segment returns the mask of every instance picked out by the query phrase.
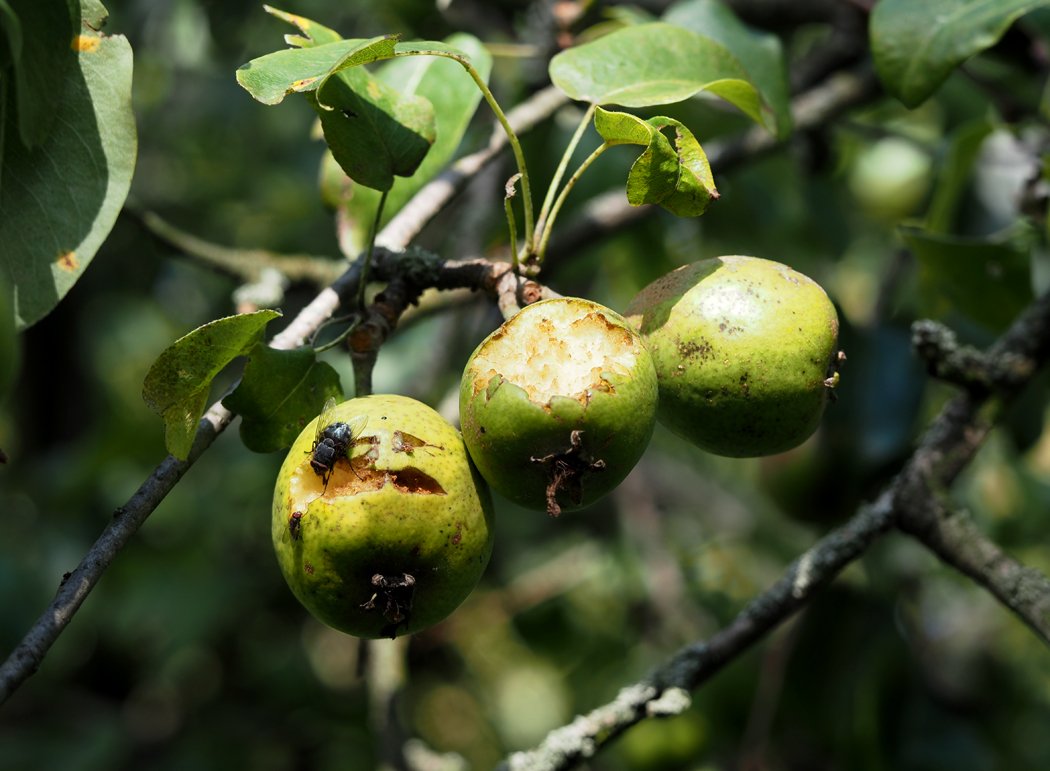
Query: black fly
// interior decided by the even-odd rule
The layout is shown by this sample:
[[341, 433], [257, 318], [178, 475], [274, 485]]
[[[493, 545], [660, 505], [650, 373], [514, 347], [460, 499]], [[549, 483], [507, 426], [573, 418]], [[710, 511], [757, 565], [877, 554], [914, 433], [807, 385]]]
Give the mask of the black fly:
[[299, 540], [301, 536], [301, 522], [303, 515], [303, 513], [297, 510], [290, 515], [288, 525], [288, 530], [292, 540]]
[[310, 465], [317, 475], [321, 477], [326, 489], [330, 475], [339, 459], [346, 457], [348, 453], [364, 423], [364, 418], [356, 418], [349, 423], [340, 421], [329, 422], [329, 416], [336, 403], [335, 398], [330, 398], [325, 404], [317, 423], [317, 431], [311, 451]]

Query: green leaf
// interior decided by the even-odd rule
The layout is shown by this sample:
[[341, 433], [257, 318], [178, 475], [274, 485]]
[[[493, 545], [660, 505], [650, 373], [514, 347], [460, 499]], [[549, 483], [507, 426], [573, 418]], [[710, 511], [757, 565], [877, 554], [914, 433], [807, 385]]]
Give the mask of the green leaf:
[[396, 176], [411, 176], [421, 164], [435, 138], [435, 117], [433, 107], [425, 98], [417, 96], [404, 97], [396, 90], [379, 82], [363, 68], [354, 68], [342, 72], [327, 81], [314, 104], [319, 114], [326, 141], [335, 159], [350, 178], [362, 185], [379, 190], [389, 190]]
[[680, 27], [660, 22], [626, 28], [560, 53], [551, 60], [549, 71], [552, 82], [570, 98], [600, 105], [617, 104], [627, 107], [643, 107], [683, 101], [701, 91], [708, 91], [730, 102], [761, 125], [764, 121], [759, 96], [739, 61], [723, 45]]
[[274, 16], [299, 28], [304, 36], [286, 35], [285, 40], [289, 45], [300, 47], [311, 47], [337, 41], [342, 39], [339, 33], [312, 20], [301, 16], [264, 5], [264, 10]]
[[915, 107], [931, 95], [960, 63], [995, 44], [1014, 21], [1027, 12], [1050, 4], [1050, 0], [896, 0], [879, 0], [872, 13], [870, 23], [870, 41], [877, 71], [888, 92], [909, 107]]
[[[608, 111], [598, 107], [595, 114], [595, 128], [609, 145], [630, 144], [642, 146], [646, 148], [632, 166], [627, 179], [627, 198], [630, 205], [658, 204], [677, 216], [698, 216], [704, 212], [712, 199], [718, 197], [706, 155], [690, 130], [677, 120], [661, 116], [643, 120], [628, 113]], [[664, 129], [674, 129], [673, 143], [664, 133]]]
[[949, 236], [909, 227], [900, 229], [901, 234], [918, 261], [921, 314], [943, 320], [954, 314], [983, 325], [993, 332], [1003, 331], [1032, 299], [1030, 256], [1034, 234], [1027, 228], [1013, 229], [991, 238], [978, 239]]
[[236, 390], [223, 400], [224, 406], [241, 415], [240, 435], [246, 447], [255, 452], [271, 452], [290, 446], [308, 422], [315, 417], [330, 396], [341, 400], [343, 395], [338, 373], [327, 363], [317, 361], [313, 349], [277, 350], [260, 343], [252, 349], [240, 383]]
[[135, 165], [136, 135], [131, 105], [132, 52], [127, 40], [121, 36], [104, 36], [85, 26], [77, 40], [78, 53], [61, 86], [55, 89], [55, 126], [41, 146], [31, 151], [8, 135], [4, 147], [0, 213], [0, 268], [16, 291], [16, 322], [22, 329], [48, 314], [79, 278], [110, 231], [126, 197]]
[[258, 101], [268, 105], [278, 104], [289, 94], [316, 90], [334, 73], [343, 69], [393, 57], [395, 39], [386, 35], [371, 39], [355, 39], [341, 40], [321, 45], [277, 51], [252, 60], [236, 70], [236, 81]]
[[143, 398], [149, 408], [163, 417], [165, 424], [165, 441], [168, 451], [177, 458], [184, 459], [188, 456], [200, 420], [205, 408], [212, 381], [221, 370], [238, 356], [246, 355], [261, 337], [265, 324], [282, 314], [270, 309], [223, 318], [199, 327], [176, 341], [161, 354], [147, 373], [143, 388]]
[[[383, 226], [412, 196], [443, 169], [454, 156], [482, 97], [481, 90], [460, 64], [447, 58], [413, 56], [398, 58], [384, 64], [374, 73], [377, 79], [392, 87], [399, 87], [403, 95], [416, 95], [426, 98], [434, 107], [436, 140], [416, 171], [411, 177], [396, 179], [385, 203]], [[350, 220], [360, 224], [352, 232], [361, 239], [358, 248], [362, 248], [379, 202], [379, 194], [372, 189], [360, 187], [354, 190], [346, 206]], [[491, 69], [491, 58], [481, 41], [471, 35], [454, 34], [444, 42], [467, 55], [481, 78], [487, 82]]]
[[725, 47], [742, 65], [747, 74], [748, 81], [754, 85], [765, 104], [772, 113], [771, 121], [779, 138], [785, 138], [790, 134], [792, 126], [788, 74], [781, 42], [775, 34], [756, 31], [741, 22], [727, 5], [719, 0], [686, 0], [671, 6], [662, 19], [711, 39]]
[[[74, 16], [75, 4], [62, 0], [8, 0], [11, 10], [18, 21], [20, 29], [20, 51], [12, 47], [15, 113], [17, 119], [18, 137], [26, 148], [36, 148], [47, 138], [55, 124], [62, 105], [63, 88], [76, 64], [76, 45], [78, 38], [74, 37]], [[12, 37], [9, 27], [8, 40]]]

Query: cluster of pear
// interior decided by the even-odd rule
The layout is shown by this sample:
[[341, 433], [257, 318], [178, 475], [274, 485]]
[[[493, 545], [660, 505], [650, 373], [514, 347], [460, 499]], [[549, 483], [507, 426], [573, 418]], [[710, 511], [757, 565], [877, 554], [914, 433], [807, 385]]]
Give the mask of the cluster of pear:
[[293, 446], [280, 472], [274, 498], [272, 533], [279, 564], [293, 592], [314, 615], [335, 628], [364, 638], [416, 632], [444, 618], [462, 602], [479, 580], [491, 554], [493, 516], [489, 486], [513, 502], [554, 515], [592, 503], [620, 483], [644, 453], [657, 421], [708, 452], [735, 457], [769, 455], [797, 447], [816, 430], [837, 378], [838, 314], [819, 284], [784, 265], [755, 257], [727, 256], [686, 265], [656, 280], [636, 296], [623, 315], [584, 298], [556, 298], [526, 306], [480, 343], [464, 369], [460, 394], [461, 433], [426, 405], [403, 396], [371, 396], [348, 400], [307, 427]]

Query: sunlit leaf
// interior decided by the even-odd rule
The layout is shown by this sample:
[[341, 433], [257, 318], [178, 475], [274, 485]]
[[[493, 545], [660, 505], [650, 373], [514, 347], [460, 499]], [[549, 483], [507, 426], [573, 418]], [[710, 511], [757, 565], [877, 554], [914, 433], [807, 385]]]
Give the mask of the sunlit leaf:
[[[105, 36], [86, 25], [74, 40], [78, 53], [59, 87], [53, 86], [55, 123], [43, 143], [30, 151], [10, 133], [5, 135], [0, 210], [0, 268], [16, 291], [16, 321], [22, 329], [48, 314], [82, 275], [111, 229], [129, 190], [136, 154], [136, 132], [131, 106], [132, 51], [123, 36]], [[62, 40], [63, 51], [68, 50], [70, 39]]]
[[290, 93], [314, 91], [335, 71], [392, 57], [395, 40], [386, 35], [370, 39], [349, 39], [303, 48], [292, 48], [274, 52], [252, 60], [239, 68], [236, 73], [237, 80], [256, 100], [268, 105], [278, 104]]
[[549, 71], [552, 82], [571, 98], [600, 105], [616, 104], [628, 107], [644, 107], [682, 101], [702, 91], [708, 91], [730, 102], [761, 125], [764, 121], [759, 95], [740, 62], [723, 45], [684, 28], [661, 22], [622, 29], [591, 42], [563, 51], [551, 60]]
[[944, 320], [953, 314], [984, 326], [993, 332], [1001, 332], [1032, 299], [1030, 256], [1033, 234], [1027, 229], [1014, 229], [990, 238], [966, 238], [934, 233], [916, 228], [900, 228], [901, 234], [915, 256], [919, 266], [919, 286], [922, 315]]
[[740, 62], [764, 102], [772, 112], [772, 121], [778, 137], [783, 138], [790, 134], [792, 124], [787, 68], [780, 39], [774, 34], [756, 31], [741, 22], [727, 5], [719, 0], [686, 0], [670, 7], [663, 17], [664, 21], [683, 27], [720, 43]]
[[188, 455], [215, 376], [235, 358], [247, 354], [260, 339], [267, 323], [282, 314], [271, 310], [260, 311], [222, 318], [199, 327], [176, 341], [161, 354], [151, 367], [144, 380], [143, 398], [150, 409], [163, 417], [165, 424], [165, 441], [167, 449], [174, 457], [185, 459]]
[[[677, 216], [698, 216], [704, 212], [712, 199], [718, 197], [706, 154], [689, 129], [677, 120], [661, 116], [643, 120], [631, 114], [597, 109], [595, 115], [595, 128], [609, 145], [630, 144], [646, 147], [628, 172], [627, 197], [630, 205], [658, 204]], [[674, 130], [673, 139], [669, 140], [664, 133], [665, 129]]]
[[959, 64], [995, 44], [1018, 17], [1034, 9], [1050, 5], [1050, 0], [886, 0], [880, 0], [873, 9], [870, 24], [871, 47], [877, 71], [887, 90], [909, 107], [915, 107], [931, 95]]
[[341, 400], [343, 395], [338, 373], [327, 363], [318, 361], [312, 349], [277, 350], [258, 342], [251, 351], [240, 383], [236, 390], [224, 399], [224, 405], [241, 416], [240, 434], [245, 446], [252, 451], [266, 453], [290, 446], [308, 422], [316, 416], [327, 399], [331, 396]]

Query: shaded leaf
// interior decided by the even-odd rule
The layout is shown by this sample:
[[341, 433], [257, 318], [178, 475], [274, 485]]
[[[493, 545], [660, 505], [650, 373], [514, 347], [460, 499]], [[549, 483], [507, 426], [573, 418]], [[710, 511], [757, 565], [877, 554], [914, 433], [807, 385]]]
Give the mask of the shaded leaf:
[[267, 323], [282, 314], [270, 309], [223, 318], [201, 326], [176, 341], [161, 354], [151, 367], [144, 380], [143, 398], [150, 409], [163, 417], [165, 424], [165, 441], [168, 451], [177, 458], [184, 459], [188, 456], [198, 425], [205, 408], [211, 384], [215, 376], [234, 359], [247, 353], [260, 338]]
[[241, 416], [240, 435], [246, 447], [255, 452], [271, 452], [290, 446], [308, 422], [314, 418], [330, 396], [341, 400], [343, 395], [338, 373], [327, 363], [318, 361], [312, 349], [276, 350], [258, 342], [251, 351], [239, 387], [223, 400], [224, 405]]
[[363, 68], [353, 68], [340, 73], [329, 80], [318, 96], [329, 109], [314, 102], [320, 117], [325, 139], [335, 159], [349, 177], [360, 184], [379, 190], [390, 190], [395, 176], [411, 176], [422, 162], [435, 138], [435, 118], [433, 108], [425, 98], [416, 96], [403, 97], [398, 91], [377, 81]]
[[[7, 0], [0, 0], [0, 76], [0, 86], [7, 81], [7, 74], [1, 71], [20, 59], [22, 48], [22, 29], [19, 20]], [[0, 113], [2, 113], [5, 99], [0, 93]], [[0, 124], [0, 131], [4, 128]]]
[[[454, 156], [482, 97], [480, 88], [458, 62], [446, 58], [413, 56], [396, 58], [377, 69], [374, 77], [392, 87], [398, 87], [402, 94], [423, 96], [433, 105], [435, 118], [435, 141], [416, 172], [409, 177], [395, 180], [385, 205], [383, 225], [425, 184], [444, 168]], [[350, 220], [362, 224], [352, 231], [363, 240], [357, 247], [362, 247], [379, 202], [379, 194], [368, 188], [357, 188], [347, 204]], [[491, 69], [491, 58], [481, 41], [471, 35], [456, 34], [449, 37], [444, 43], [466, 54], [482, 79], [487, 82]]]
[[931, 95], [960, 63], [995, 44], [1016, 18], [1034, 9], [1050, 5], [1049, 0], [907, 0], [879, 0], [871, 14], [870, 37], [873, 56], [879, 76], [888, 91], [907, 106], [915, 107]]
[[7, 135], [4, 147], [2, 185], [0, 192], [0, 266], [16, 292], [16, 319], [20, 329], [33, 323], [51, 311], [82, 274], [111, 229], [129, 190], [136, 154], [136, 131], [131, 106], [132, 51], [123, 36], [104, 36], [85, 26], [76, 40], [79, 50], [59, 89], [54, 127], [41, 146], [31, 151]]
[[[702, 148], [688, 128], [676, 120], [661, 116], [655, 117], [646, 121], [627, 113], [607, 111], [599, 107], [595, 113], [595, 128], [609, 145], [630, 144], [646, 147], [632, 166], [627, 179], [627, 198], [630, 205], [658, 204], [677, 216], [698, 216], [704, 212], [712, 199], [718, 197], [708, 161]], [[673, 142], [666, 137], [663, 129], [672, 129], [674, 134]]]
[[730, 102], [761, 125], [764, 121], [759, 95], [739, 61], [723, 45], [686, 29], [660, 21], [622, 29], [591, 42], [561, 52], [551, 60], [549, 71], [552, 82], [570, 98], [600, 105], [617, 104], [628, 107], [643, 107], [683, 101], [701, 91], [708, 91]]
[[686, 0], [670, 7], [663, 17], [664, 21], [680, 26], [711, 39], [724, 46], [740, 62], [765, 104], [772, 113], [772, 124], [779, 139], [790, 135], [792, 125], [789, 84], [786, 64], [780, 39], [776, 35], [755, 30], [742, 23], [727, 5], [719, 0]]
[[957, 314], [995, 332], [1003, 331], [1032, 299], [1030, 260], [1032, 233], [1027, 228], [1011, 230], [992, 238], [966, 238], [934, 233], [916, 228], [900, 228], [901, 234], [918, 261], [919, 273], [920, 314], [943, 320], [951, 314]]
[[76, 43], [74, 21], [79, 16], [77, 5], [66, 0], [8, 0], [9, 7], [18, 21], [19, 31], [17, 38], [12, 35], [13, 27], [7, 25], [8, 37], [20, 50], [12, 46], [13, 61], [14, 101], [18, 137], [24, 146], [31, 149], [40, 146], [52, 130], [62, 106], [63, 88], [76, 64]]

